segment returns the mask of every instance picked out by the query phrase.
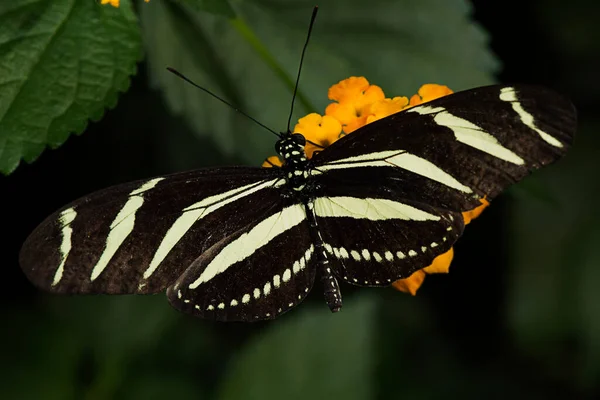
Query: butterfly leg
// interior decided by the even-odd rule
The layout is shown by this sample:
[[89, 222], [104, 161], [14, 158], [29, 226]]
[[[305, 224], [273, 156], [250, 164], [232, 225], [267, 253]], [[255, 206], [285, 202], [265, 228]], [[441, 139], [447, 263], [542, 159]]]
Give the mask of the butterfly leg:
[[309, 203], [306, 208], [306, 212], [309, 222], [311, 235], [315, 248], [315, 253], [321, 270], [322, 282], [324, 286], [324, 295], [326, 303], [332, 312], [336, 312], [340, 310], [342, 306], [342, 298], [341, 293], [337, 279], [333, 274], [329, 264], [330, 264], [327, 253], [325, 250], [323, 240], [317, 224], [312, 203]]

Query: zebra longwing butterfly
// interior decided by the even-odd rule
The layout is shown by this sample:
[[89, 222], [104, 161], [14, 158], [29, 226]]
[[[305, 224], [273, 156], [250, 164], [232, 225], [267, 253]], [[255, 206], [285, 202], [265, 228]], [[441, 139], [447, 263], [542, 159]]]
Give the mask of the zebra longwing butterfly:
[[288, 129], [276, 143], [276, 151], [284, 161], [282, 168], [232, 167], [203, 169], [123, 184], [93, 193], [71, 203], [48, 217], [26, 240], [20, 254], [20, 263], [29, 280], [42, 289], [58, 293], [150, 294], [166, 290], [169, 301], [178, 310], [208, 319], [249, 321], [272, 319], [298, 305], [309, 294], [318, 273], [324, 286], [325, 301], [333, 312], [343, 306], [338, 280], [361, 286], [385, 287], [430, 264], [435, 257], [449, 250], [464, 230], [462, 212], [476, 208], [483, 197], [491, 201], [503, 190], [535, 170], [562, 157], [571, 143], [576, 127], [576, 112], [570, 102], [546, 88], [522, 85], [506, 86], [496, 85], [459, 92], [400, 112], [367, 125], [344, 137], [308, 160], [305, 155], [305, 137]]

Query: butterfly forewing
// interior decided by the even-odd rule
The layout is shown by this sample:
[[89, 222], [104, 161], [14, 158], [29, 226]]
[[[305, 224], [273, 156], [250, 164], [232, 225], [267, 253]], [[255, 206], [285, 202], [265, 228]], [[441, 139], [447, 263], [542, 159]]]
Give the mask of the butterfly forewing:
[[[373, 177], [380, 168], [401, 168], [430, 179], [432, 185], [438, 187], [442, 185], [455, 189], [455, 195], [463, 198], [464, 204], [461, 210], [469, 209], [473, 204], [472, 194], [491, 199], [508, 186], [524, 177], [532, 170], [553, 162], [564, 154], [571, 143], [576, 125], [576, 113], [571, 103], [553, 92], [540, 87], [523, 85], [509, 86], [496, 85], [464, 91], [411, 108], [367, 125], [338, 141], [314, 158], [316, 169], [350, 169], [374, 166]], [[466, 190], [457, 189], [456, 182], [460, 183]]]
[[94, 193], [70, 204], [49, 217], [32, 233], [23, 246], [20, 256], [21, 266], [31, 281], [43, 289], [61, 293], [151, 293], [161, 291], [177, 279], [186, 268], [208, 248], [246, 225], [258, 223], [264, 210], [274, 206], [268, 202], [279, 198], [279, 187], [283, 182], [279, 170], [234, 167], [194, 171], [120, 185]]

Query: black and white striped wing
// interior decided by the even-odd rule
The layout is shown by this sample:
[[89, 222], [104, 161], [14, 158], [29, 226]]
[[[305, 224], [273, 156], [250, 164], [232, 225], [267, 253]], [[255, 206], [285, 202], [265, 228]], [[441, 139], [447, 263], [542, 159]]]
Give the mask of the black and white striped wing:
[[167, 292], [169, 300], [174, 307], [183, 311], [203, 318], [227, 321], [246, 321], [272, 319], [300, 303], [310, 293], [315, 277], [315, 247], [311, 239], [304, 206], [292, 202], [281, 207], [277, 212], [266, 215], [256, 224], [244, 227], [224, 240], [215, 244], [193, 263]]
[[235, 235], [281, 209], [280, 188], [285, 182], [279, 169], [233, 167], [193, 171], [125, 184], [100, 191], [79, 199], [50, 216], [28, 237], [20, 252], [20, 263], [27, 277], [40, 288], [59, 293], [154, 293], [164, 290], [170, 285], [207, 250]]
[[[459, 92], [406, 110], [367, 125], [336, 142], [313, 159], [316, 169], [340, 174], [340, 180], [355, 175], [354, 185], [372, 184], [371, 178], [382, 173], [387, 179], [419, 184], [427, 193], [441, 193], [444, 199], [436, 202], [456, 210], [466, 211], [478, 205], [478, 198], [485, 196], [489, 201], [511, 184], [523, 178], [533, 170], [550, 163], [564, 155], [572, 141], [576, 126], [576, 113], [572, 103], [546, 88], [524, 85], [508, 86], [496, 85]], [[432, 196], [423, 197], [423, 190], [413, 191], [408, 199], [419, 201], [431, 200]], [[378, 167], [375, 172], [369, 167]]]
[[334, 273], [343, 280], [354, 285], [369, 286], [388, 286], [396, 280], [410, 276], [413, 272], [430, 264], [435, 257], [447, 251], [463, 232], [464, 224], [461, 213], [437, 209], [428, 205], [368, 196], [361, 197], [339, 196], [323, 196], [315, 200], [313, 209], [323, 244], [329, 258], [335, 260], [331, 264]]
[[547, 89], [528, 86], [490, 86], [457, 93], [404, 111], [370, 124], [341, 139], [313, 158], [313, 174], [317, 189], [314, 211], [326, 250], [337, 262], [332, 263], [333, 270], [340, 279], [359, 285], [383, 286], [426, 266], [437, 256], [448, 250], [463, 231], [462, 212], [478, 207], [482, 198], [492, 199], [509, 185], [521, 179], [533, 170], [554, 161], [564, 155], [575, 133], [576, 115], [571, 103]]

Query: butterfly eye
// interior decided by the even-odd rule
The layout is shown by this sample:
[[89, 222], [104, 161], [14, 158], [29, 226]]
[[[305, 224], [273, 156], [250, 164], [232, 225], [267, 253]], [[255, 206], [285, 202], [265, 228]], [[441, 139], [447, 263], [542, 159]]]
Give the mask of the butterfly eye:
[[293, 140], [298, 144], [305, 147], [306, 141], [305, 137], [301, 134], [293, 134]]

